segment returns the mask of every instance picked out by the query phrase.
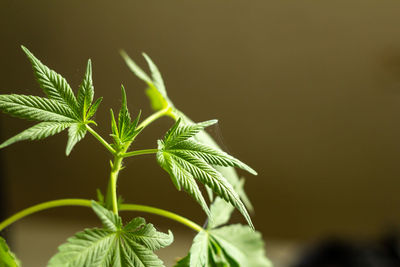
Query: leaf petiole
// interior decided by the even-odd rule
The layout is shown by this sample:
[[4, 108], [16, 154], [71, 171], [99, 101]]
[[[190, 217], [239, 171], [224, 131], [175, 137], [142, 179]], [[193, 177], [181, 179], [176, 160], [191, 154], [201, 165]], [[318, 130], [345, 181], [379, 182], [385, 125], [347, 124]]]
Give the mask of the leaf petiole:
[[125, 157], [130, 157], [140, 155], [150, 154], [154, 154], [158, 152], [158, 149], [146, 149], [144, 150], [138, 150], [125, 153], [122, 154], [122, 157], [127, 158]]
[[141, 122], [137, 128], [144, 128], [146, 127], [154, 121], [163, 116], [167, 115], [171, 113], [171, 107], [167, 107], [154, 113], [148, 117], [143, 121]]
[[[87, 207], [91, 208], [91, 200], [83, 199], [60, 199], [46, 202], [35, 205], [25, 209], [17, 213], [0, 223], [0, 231], [15, 222], [27, 216], [35, 213], [40, 211], [52, 208], [64, 206], [78, 206]], [[186, 218], [172, 212], [150, 206], [134, 204], [123, 204], [119, 207], [121, 211], [135, 211], [153, 214], [168, 218], [172, 220], [176, 221], [198, 232], [204, 230], [201, 226], [190, 220]]]
[[89, 126], [86, 123], [86, 127], [89, 132], [102, 144], [106, 147], [108, 151], [112, 153], [114, 155], [116, 152], [107, 141], [106, 141], [94, 130]]

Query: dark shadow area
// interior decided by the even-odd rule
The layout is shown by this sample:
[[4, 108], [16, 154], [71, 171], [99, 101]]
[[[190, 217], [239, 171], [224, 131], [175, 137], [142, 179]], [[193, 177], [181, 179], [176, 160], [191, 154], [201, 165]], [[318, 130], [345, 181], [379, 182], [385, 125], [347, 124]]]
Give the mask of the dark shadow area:
[[298, 263], [293, 265], [293, 267], [395, 267], [400, 266], [400, 237], [398, 231], [384, 236], [380, 241], [364, 243], [350, 241], [345, 239], [331, 238], [314, 245], [304, 253]]

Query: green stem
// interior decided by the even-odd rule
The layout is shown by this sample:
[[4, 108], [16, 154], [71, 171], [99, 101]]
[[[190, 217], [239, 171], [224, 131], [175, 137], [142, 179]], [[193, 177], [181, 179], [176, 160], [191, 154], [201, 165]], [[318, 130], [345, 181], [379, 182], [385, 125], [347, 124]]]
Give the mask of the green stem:
[[123, 156], [115, 156], [112, 168], [110, 175], [110, 182], [112, 198], [112, 205], [114, 214], [117, 214], [118, 216], [118, 208], [117, 191], [116, 191], [118, 175], [120, 170], [121, 170]]
[[121, 211], [140, 211], [142, 212], [154, 214], [171, 219], [189, 227], [190, 228], [198, 232], [202, 231], [203, 229], [201, 226], [186, 218], [169, 211], [149, 206], [133, 204], [122, 204], [121, 207]]
[[117, 153], [116, 152], [110, 145], [110, 144], [106, 143], [108, 142], [104, 140], [97, 132], [93, 130], [90, 126], [86, 125], [87, 130], [101, 143], [113, 154]]
[[122, 154], [122, 157], [127, 158], [125, 157], [130, 157], [138, 155], [150, 154], [154, 154], [158, 152], [158, 149], [147, 149], [143, 150], [138, 150]]
[[[59, 200], [50, 201], [38, 204], [23, 210], [15, 214], [4, 221], [0, 223], [0, 231], [1, 231], [8, 226], [13, 223], [31, 214], [44, 210], [57, 207], [66, 206], [76, 206], [91, 207], [91, 200], [81, 199], [61, 199]], [[157, 215], [171, 219], [180, 223], [187, 226], [192, 229], [199, 232], [204, 230], [201, 226], [184, 217], [183, 217], [172, 212], [149, 206], [133, 204], [121, 204], [121, 211], [135, 211], [148, 213]]]
[[172, 108], [168, 107], [167, 108], [160, 110], [154, 113], [148, 117], [143, 121], [139, 124], [138, 128], [144, 128], [148, 126], [151, 123], [157, 119], [161, 117], [170, 113], [171, 109]]
[[0, 223], [0, 231], [4, 229], [4, 228], [20, 219], [21, 219], [31, 214], [44, 210], [56, 207], [67, 206], [80, 206], [91, 207], [91, 202], [90, 200], [80, 199], [60, 199], [62, 200], [58, 200], [50, 201], [35, 205], [31, 207], [25, 209], [17, 213]]

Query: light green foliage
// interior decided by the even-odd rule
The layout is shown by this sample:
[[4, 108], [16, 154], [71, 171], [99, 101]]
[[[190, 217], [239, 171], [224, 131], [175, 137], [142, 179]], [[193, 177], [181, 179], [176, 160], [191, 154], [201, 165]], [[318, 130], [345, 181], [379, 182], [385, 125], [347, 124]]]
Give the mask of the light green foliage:
[[0, 267], [20, 267], [21, 265], [19, 261], [15, 256], [14, 253], [11, 252], [5, 240], [1, 237], [0, 238]]
[[140, 117], [140, 112], [133, 122], [131, 120], [130, 114], [127, 107], [127, 102], [126, 93], [124, 88], [122, 85], [121, 89], [122, 95], [122, 102], [118, 117], [118, 123], [116, 122], [112, 109], [111, 112], [111, 124], [112, 136], [114, 140], [114, 148], [119, 151], [126, 150], [130, 144], [131, 144], [135, 137], [139, 134], [142, 129], [138, 128], [138, 124]]
[[[182, 112], [178, 110], [169, 98], [166, 91], [164, 83], [158, 69], [153, 67], [155, 65], [147, 55], [145, 57], [151, 71], [153, 79], [150, 78], [123, 50], [121, 54], [130, 70], [138, 77], [144, 81], [145, 81], [148, 86], [146, 93], [149, 98], [152, 108], [156, 111], [168, 108], [170, 108], [168, 115], [176, 120], [181, 119], [183, 124], [193, 124], [194, 122]], [[239, 183], [240, 179], [237, 173], [233, 167], [215, 166], [216, 169], [233, 185]], [[220, 150], [219, 146], [207, 132], [201, 130], [195, 137], [196, 140], [201, 143]], [[253, 211], [253, 207], [244, 190], [242, 188], [238, 193], [247, 208], [251, 211]], [[206, 188], [211, 200], [213, 200], [212, 190], [207, 187]], [[157, 79], [153, 78], [157, 76]]]
[[216, 123], [217, 121], [213, 120], [195, 124], [181, 124], [180, 118], [166, 134], [163, 140], [159, 140], [157, 158], [158, 162], [170, 175], [174, 183], [179, 191], [181, 187], [199, 202], [208, 215], [210, 215], [208, 208], [193, 179], [195, 179], [206, 185], [222, 198], [237, 208], [244, 216], [252, 228], [251, 220], [240, 198], [232, 186], [212, 165], [227, 166], [235, 166], [254, 172], [251, 168], [238, 160], [222, 151], [197, 142], [192, 138], [206, 127]]
[[68, 239], [68, 242], [59, 247], [59, 251], [49, 262], [48, 267], [81, 267], [91, 266], [102, 267], [116, 266], [125, 267], [153, 267], [164, 266], [162, 261], [155, 255], [153, 251], [170, 245], [173, 241], [173, 233], [165, 234], [157, 231], [152, 224], [146, 224], [145, 220], [139, 217], [134, 219], [123, 227], [121, 218], [117, 215], [101, 206], [93, 201], [92, 204], [93, 209], [102, 222], [104, 228], [100, 229], [87, 229]]
[[264, 244], [260, 233], [252, 230], [250, 227], [238, 224], [202, 231], [195, 236], [189, 255], [176, 263], [175, 267], [210, 267], [219, 266], [236, 267], [240, 266], [263, 267], [271, 267], [272, 265], [265, 255], [264, 248]]
[[[39, 204], [21, 211], [0, 224], [0, 231], [17, 220], [32, 213], [48, 208], [65, 205], [75, 205], [90, 206], [103, 224], [102, 228], [87, 229], [76, 234], [59, 247], [59, 252], [50, 259], [48, 267], [99, 267], [152, 267], [165, 266], [153, 251], [168, 246], [174, 241], [171, 231], [167, 234], [157, 231], [153, 225], [138, 216], [124, 226], [118, 210], [136, 210], [160, 215], [177, 221], [199, 232], [194, 239], [193, 244], [187, 256], [179, 261], [175, 267], [266, 267], [271, 266], [264, 253], [264, 245], [260, 233], [255, 231], [246, 208], [253, 209], [243, 189], [244, 179], [239, 179], [234, 167], [258, 175], [251, 167], [221, 150], [211, 136], [204, 131], [205, 128], [215, 124], [216, 120], [195, 123], [175, 107], [168, 97], [162, 77], [157, 67], [147, 55], [143, 54], [152, 75], [146, 74], [125, 52], [121, 52], [129, 68], [141, 79], [146, 82], [148, 88], [146, 92], [150, 99], [152, 107], [157, 111], [139, 123], [141, 112], [132, 120], [128, 109], [125, 88], [121, 86], [122, 102], [117, 118], [111, 109], [111, 128], [113, 143], [109, 143], [87, 125], [95, 122], [91, 120], [101, 103], [101, 98], [94, 101], [94, 91], [91, 60], [88, 61], [85, 74], [76, 96], [67, 82], [62, 76], [41, 63], [28, 49], [22, 47], [32, 64], [35, 76], [46, 97], [26, 95], [0, 95], [0, 111], [18, 118], [37, 121], [38, 123], [1, 144], [0, 149], [22, 140], [40, 140], [68, 129], [68, 139], [66, 152], [68, 156], [76, 144], [89, 132], [110, 152], [113, 158], [106, 198], [98, 191], [99, 202], [79, 199], [71, 199], [57, 200]], [[203, 227], [175, 213], [152, 207], [134, 204], [121, 204], [117, 192], [117, 182], [119, 173], [126, 158], [145, 154], [156, 154], [159, 165], [167, 171], [177, 189], [186, 191], [199, 203], [208, 216], [208, 223]], [[158, 140], [158, 148], [128, 151], [132, 143], [145, 127], [162, 116], [171, 116], [176, 122], [167, 132], [162, 140]], [[19, 265], [4, 240], [0, 237], [0, 267], [14, 267]], [[250, 226], [227, 224], [235, 207], [241, 212]], [[206, 187], [210, 200], [214, 202], [209, 207], [199, 187], [198, 181]]]
[[78, 97], [75, 96], [71, 88], [65, 79], [59, 74], [47, 67], [26, 48], [22, 46], [23, 51], [25, 52], [32, 65], [36, 79], [45, 94], [48, 98], [26, 95], [0, 95], [0, 110], [12, 116], [23, 119], [38, 121], [42, 122], [3, 142], [0, 147], [3, 148], [16, 142], [24, 140], [39, 140], [56, 134], [68, 128], [68, 140], [65, 154], [69, 155], [74, 146], [85, 136], [86, 130], [86, 124], [91, 123], [90, 119], [95, 113], [101, 101], [101, 97], [92, 105], [94, 90], [92, 80], [92, 73], [91, 62], [89, 59], [84, 79], [78, 91]]

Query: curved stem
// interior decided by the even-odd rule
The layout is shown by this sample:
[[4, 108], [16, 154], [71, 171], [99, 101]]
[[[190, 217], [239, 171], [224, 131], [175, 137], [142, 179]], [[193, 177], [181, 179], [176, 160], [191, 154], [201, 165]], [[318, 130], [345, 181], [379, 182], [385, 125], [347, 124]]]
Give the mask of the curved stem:
[[142, 212], [154, 214], [174, 220], [189, 227], [190, 228], [198, 232], [202, 231], [203, 229], [201, 226], [186, 218], [172, 212], [157, 208], [149, 206], [133, 204], [122, 204], [120, 210], [123, 211], [140, 211]]
[[80, 206], [91, 207], [91, 202], [90, 200], [80, 199], [62, 199], [60, 200], [49, 201], [47, 202], [41, 203], [25, 209], [17, 213], [0, 223], [0, 231], [2, 230], [11, 224], [31, 214], [44, 210], [56, 207], [67, 206]]
[[137, 128], [144, 128], [148, 126], [151, 123], [157, 119], [161, 117], [170, 113], [171, 109], [172, 108], [168, 107], [167, 108], [160, 110], [154, 113], [148, 117], [143, 121], [141, 122]]
[[87, 130], [102, 144], [113, 154], [117, 153], [116, 152], [110, 145], [111, 144], [107, 144], [109, 143], [103, 139], [97, 132], [93, 130], [90, 126], [86, 125]]
[[122, 154], [122, 157], [127, 158], [125, 157], [130, 157], [138, 155], [150, 154], [154, 154], [158, 152], [158, 149], [147, 149], [143, 150], [138, 150]]
[[[0, 231], [1, 231], [8, 226], [13, 223], [31, 214], [44, 210], [57, 207], [66, 206], [76, 206], [91, 207], [91, 200], [83, 199], [62, 199], [58, 200], [55, 200], [42, 203], [33, 206], [25, 209], [15, 214], [4, 221], [0, 223]], [[120, 210], [123, 211], [136, 211], [154, 214], [171, 219], [180, 223], [187, 226], [192, 229], [199, 232], [204, 230], [201, 226], [197, 224], [186, 218], [172, 212], [150, 206], [133, 204], [122, 204]]]
[[113, 213], [118, 215], [118, 208], [117, 191], [116, 191], [118, 175], [122, 165], [122, 161], [123, 157], [119, 156], [115, 156], [114, 163], [113, 161], [112, 169], [110, 175], [110, 180], [111, 192], [110, 190], [112, 201]]

